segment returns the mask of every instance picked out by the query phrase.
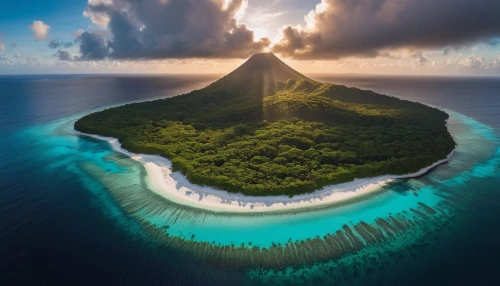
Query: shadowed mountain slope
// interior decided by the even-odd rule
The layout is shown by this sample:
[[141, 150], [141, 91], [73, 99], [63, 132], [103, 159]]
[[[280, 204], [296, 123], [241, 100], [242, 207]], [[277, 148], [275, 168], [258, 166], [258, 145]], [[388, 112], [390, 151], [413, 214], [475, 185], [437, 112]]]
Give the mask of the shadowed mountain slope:
[[210, 186], [232, 192], [241, 192], [247, 195], [293, 195], [311, 192], [324, 186], [351, 181], [355, 179], [388, 174], [405, 174], [415, 172], [444, 158], [453, 150], [455, 144], [446, 127], [445, 121], [449, 116], [444, 112], [425, 105], [354, 88], [339, 85], [319, 83], [295, 71], [272, 54], [256, 54], [234, 71], [205, 88], [187, 94], [165, 99], [124, 105], [88, 115], [75, 122], [75, 129], [87, 133], [118, 138], [125, 149], [137, 153], [160, 155], [170, 159], [174, 170], [181, 171], [192, 183]]
[[248, 94], [261, 97], [273, 94], [279, 87], [279, 82], [284, 83], [287, 79], [314, 81], [296, 71], [287, 65], [272, 53], [263, 53], [254, 55], [234, 71], [215, 82], [206, 88], [205, 91], [218, 91], [223, 90], [240, 93], [240, 95], [244, 94]]

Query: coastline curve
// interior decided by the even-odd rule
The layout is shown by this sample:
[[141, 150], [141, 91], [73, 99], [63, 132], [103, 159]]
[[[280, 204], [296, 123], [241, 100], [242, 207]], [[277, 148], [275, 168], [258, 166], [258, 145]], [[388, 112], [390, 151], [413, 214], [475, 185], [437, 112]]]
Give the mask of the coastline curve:
[[239, 193], [232, 193], [206, 186], [201, 186], [193, 184], [179, 172], [171, 172], [172, 162], [166, 158], [156, 155], [136, 154], [123, 149], [118, 139], [83, 133], [75, 130], [75, 134], [109, 142], [114, 150], [129, 157], [143, 165], [147, 172], [147, 182], [150, 190], [164, 198], [178, 204], [214, 212], [245, 213], [264, 213], [290, 211], [344, 204], [358, 200], [381, 191], [384, 186], [398, 179], [405, 179], [423, 176], [435, 168], [448, 162], [454, 154], [455, 149], [444, 159], [438, 161], [433, 164], [414, 173], [403, 175], [387, 175], [370, 178], [355, 179], [354, 181], [325, 187], [312, 193], [292, 197], [284, 196], [261, 196], [257, 197], [249, 196]]

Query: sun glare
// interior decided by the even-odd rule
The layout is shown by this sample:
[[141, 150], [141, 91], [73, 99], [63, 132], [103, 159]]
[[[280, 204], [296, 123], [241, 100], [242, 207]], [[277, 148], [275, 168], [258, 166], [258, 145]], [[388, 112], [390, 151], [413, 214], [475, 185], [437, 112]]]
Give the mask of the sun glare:
[[270, 38], [271, 36], [269, 31], [270, 30], [264, 27], [260, 27], [258, 28], [252, 28], [252, 29], [254, 33], [254, 38], [257, 40], [263, 38]]

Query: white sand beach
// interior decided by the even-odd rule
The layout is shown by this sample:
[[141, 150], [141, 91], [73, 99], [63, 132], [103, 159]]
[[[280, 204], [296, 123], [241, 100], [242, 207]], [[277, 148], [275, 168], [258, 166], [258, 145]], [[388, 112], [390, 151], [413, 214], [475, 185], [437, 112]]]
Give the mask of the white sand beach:
[[75, 131], [77, 134], [91, 137], [109, 142], [115, 150], [126, 155], [143, 164], [147, 172], [147, 181], [150, 189], [157, 194], [176, 203], [217, 212], [271, 212], [295, 210], [344, 203], [380, 191], [384, 185], [394, 180], [421, 176], [437, 166], [447, 162], [453, 155], [454, 151], [445, 158], [415, 173], [400, 176], [392, 175], [387, 175], [371, 178], [359, 179], [349, 182], [325, 187], [312, 193], [291, 197], [285, 196], [268, 196], [256, 197], [246, 196], [240, 193], [230, 193], [205, 186], [201, 186], [190, 183], [180, 172], [171, 172], [171, 163], [168, 159], [154, 155], [135, 154], [123, 149], [117, 138], [104, 137], [82, 133]]

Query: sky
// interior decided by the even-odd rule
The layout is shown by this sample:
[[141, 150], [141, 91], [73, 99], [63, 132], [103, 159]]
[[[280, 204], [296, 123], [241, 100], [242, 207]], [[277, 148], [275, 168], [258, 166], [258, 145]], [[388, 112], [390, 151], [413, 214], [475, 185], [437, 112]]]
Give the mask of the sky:
[[67, 73], [228, 73], [255, 53], [272, 52], [301, 73], [342, 73], [416, 75], [457, 75], [500, 76], [500, 1], [495, 0], [217, 0], [17, 0], [3, 2], [0, 11], [0, 74]]

